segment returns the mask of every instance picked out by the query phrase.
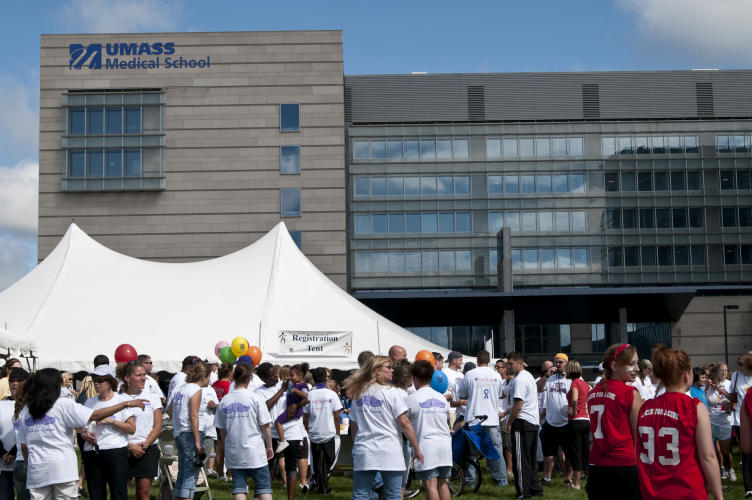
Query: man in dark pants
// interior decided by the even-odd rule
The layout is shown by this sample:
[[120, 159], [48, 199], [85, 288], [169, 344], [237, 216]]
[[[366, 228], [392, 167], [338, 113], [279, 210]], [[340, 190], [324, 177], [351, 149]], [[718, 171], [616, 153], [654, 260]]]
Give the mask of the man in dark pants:
[[529, 498], [533, 496], [544, 496], [537, 474], [536, 454], [537, 436], [539, 425], [538, 392], [533, 376], [525, 369], [524, 358], [520, 352], [514, 352], [507, 355], [507, 373], [514, 376], [510, 391], [513, 402], [508, 424], [512, 448], [513, 470], [517, 494], [517, 498]]
[[303, 422], [308, 432], [311, 445], [315, 483], [319, 493], [328, 494], [330, 490], [328, 483], [328, 476], [335, 459], [335, 436], [339, 434], [339, 414], [343, 409], [338, 395], [327, 387], [327, 370], [321, 366], [312, 371], [313, 379], [315, 384], [308, 396], [309, 404], [304, 407]]

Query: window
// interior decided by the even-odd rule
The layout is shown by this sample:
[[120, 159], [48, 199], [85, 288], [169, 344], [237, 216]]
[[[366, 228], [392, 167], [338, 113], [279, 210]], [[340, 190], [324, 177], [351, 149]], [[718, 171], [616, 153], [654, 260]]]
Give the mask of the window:
[[504, 175], [504, 193], [512, 193], [514, 194], [519, 193], [519, 177], [516, 175]]
[[656, 217], [656, 228], [671, 228], [671, 214], [670, 209], [660, 208], [655, 209]]
[[292, 103], [290, 104], [280, 104], [280, 131], [300, 131], [300, 105], [296, 103]]
[[438, 252], [434, 251], [423, 251], [422, 254], [422, 270], [425, 272], [438, 272]]
[[443, 271], [452, 271], [455, 269], [454, 252], [442, 250], [443, 251], [439, 251], [439, 269]]
[[388, 214], [388, 225], [389, 223], [388, 232], [391, 233], [402, 233], [405, 231], [404, 214]]
[[578, 231], [583, 231], [587, 229], [586, 216], [585, 212], [579, 211], [575, 211], [571, 213], [572, 225], [572, 229]]
[[586, 177], [584, 173], [574, 173], [570, 175], [570, 184], [571, 192], [578, 193], [585, 193], [585, 179]]
[[739, 249], [737, 245], [724, 245], [724, 264], [729, 265], [735, 265], [739, 263]]
[[421, 158], [426, 159], [432, 159], [436, 157], [436, 143], [434, 139], [420, 139], [420, 154]]
[[403, 188], [403, 177], [389, 177], [387, 180], [387, 195], [392, 196], [402, 196], [404, 191]]
[[621, 247], [611, 247], [607, 249], [607, 263], [609, 267], [619, 267], [623, 266], [623, 262], [622, 249]]
[[453, 144], [453, 153], [454, 157], [460, 159], [469, 157], [468, 139], [454, 139]]
[[569, 137], [569, 156], [583, 156], [583, 138], [577, 137]]
[[370, 157], [369, 141], [365, 140], [355, 140], [353, 144], [354, 158], [357, 159], [366, 159]]
[[370, 215], [362, 214], [355, 214], [355, 233], [370, 233], [370, 223], [371, 219]]
[[676, 191], [677, 190], [685, 190], [685, 186], [684, 171], [673, 171], [670, 173], [671, 183], [671, 189]]
[[701, 172], [696, 170], [690, 170], [686, 172], [687, 182], [687, 190], [702, 190], [702, 179]]
[[537, 217], [535, 212], [522, 212], [522, 230], [526, 232], [536, 232], [536, 221]]
[[405, 227], [407, 233], [421, 233], [421, 219], [420, 214], [416, 213], [406, 213], [405, 216]]
[[633, 246], [629, 246], [624, 248], [624, 265], [628, 267], [638, 267], [640, 264], [640, 251], [639, 247]]
[[523, 193], [536, 193], [535, 186], [535, 175], [523, 175], [520, 177], [521, 191]]
[[71, 151], [69, 154], [69, 177], [85, 177], [85, 153], [82, 151]]
[[280, 146], [280, 174], [300, 174], [300, 146]]
[[388, 256], [387, 252], [382, 251], [372, 252], [371, 260], [372, 272], [384, 273], [388, 271]]
[[123, 126], [122, 119], [123, 115], [121, 107], [106, 107], [106, 133], [111, 135], [116, 134], [122, 134], [123, 130]]
[[461, 271], [471, 271], [472, 269], [471, 252], [468, 250], [455, 251], [456, 265], [456, 270]]
[[427, 233], [434, 233], [438, 232], [437, 214], [433, 213], [422, 213], [421, 216], [421, 224], [422, 232]]
[[653, 173], [654, 177], [654, 187], [655, 191], [668, 191], [669, 187], [668, 173], [665, 171], [657, 171]]
[[567, 140], [564, 138], [553, 137], [552, 140], [552, 146], [553, 156], [567, 156]]
[[652, 191], [652, 177], [651, 172], [638, 172], [638, 179], [637, 177], [638, 185], [638, 191]]
[[122, 166], [122, 150], [108, 150], [106, 154], [106, 166], [105, 175], [108, 177], [123, 177]]
[[406, 271], [411, 272], [419, 272], [422, 266], [421, 263], [421, 252], [417, 251], [408, 251], [405, 256], [406, 264]]
[[370, 148], [371, 158], [376, 159], [386, 159], [386, 142], [383, 140], [372, 140], [370, 143]]
[[554, 177], [554, 181], [555, 191], [558, 193], [563, 193], [568, 192], [568, 176], [565, 174], [555, 174]]
[[672, 209], [672, 220], [674, 228], [685, 228], [688, 226], [687, 217], [687, 209], [681, 208]]
[[618, 172], [605, 172], [605, 191], [610, 192], [614, 192], [619, 191], [619, 176]]
[[281, 194], [281, 217], [292, 217], [301, 215], [301, 188], [281, 188], [280, 192]]
[[540, 260], [542, 269], [551, 269], [555, 268], [555, 249], [551, 248], [544, 248], [540, 250]]
[[735, 181], [734, 183], [735, 178], [734, 171], [730, 170], [720, 170], [720, 185], [722, 190], [731, 190], [735, 188]]
[[372, 214], [371, 219], [371, 232], [377, 234], [383, 234], [387, 233], [387, 214]]
[[567, 231], [570, 229], [569, 220], [569, 212], [555, 212], [555, 217], [556, 231]]
[[450, 176], [441, 176], [437, 178], [437, 195], [451, 195], [453, 192], [453, 178]]
[[141, 168], [142, 168], [141, 154], [141, 150], [125, 150], [125, 167], [126, 165], [125, 173], [126, 177], [140, 177], [142, 174]]
[[692, 265], [697, 266], [705, 266], [705, 246], [696, 246], [692, 245], [691, 248], [691, 259]]
[[640, 228], [646, 229], [647, 228], [655, 228], [654, 215], [654, 209], [639, 209], [640, 224]]
[[656, 266], [656, 247], [641, 247], [641, 251], [642, 263], [643, 266]]
[[502, 145], [503, 149], [502, 156], [506, 158], [513, 158], [517, 157], [517, 140], [514, 138], [504, 138]]
[[389, 273], [397, 272], [401, 272], [405, 271], [405, 257], [404, 252], [389, 252], [388, 257]]
[[459, 233], [467, 233], [471, 232], [471, 214], [468, 212], [457, 212], [455, 215], [455, 231]]
[[89, 177], [103, 177], [104, 167], [104, 152], [97, 150], [89, 150], [86, 154], [87, 166], [87, 170], [86, 175]]
[[635, 137], [635, 150], [636, 154], [650, 154], [650, 149], [648, 146], [648, 137]]
[[748, 207], [739, 207], [739, 227], [752, 227], [752, 208]]
[[552, 175], [537, 175], [538, 187], [538, 193], [553, 193]]
[[405, 159], [418, 159], [420, 155], [419, 152], [419, 140], [404, 140], [403, 147], [403, 153]]
[[602, 145], [602, 156], [611, 156], [616, 154], [615, 143], [615, 137], [604, 137], [601, 139]]
[[354, 265], [356, 273], [365, 273], [370, 272], [370, 252], [354, 252]]
[[689, 247], [685, 246], [674, 246], [674, 259], [675, 265], [680, 266], [689, 265]]
[[497, 194], [502, 194], [502, 176], [498, 175], [488, 175], [488, 195]]
[[104, 130], [104, 109], [101, 107], [97, 107], [95, 108], [87, 108], [87, 134], [103, 134]]
[[538, 269], [538, 253], [537, 249], [524, 249], [522, 253], [523, 261], [523, 269]]
[[623, 209], [622, 214], [623, 218], [622, 229], [635, 229], [638, 227], [637, 214], [637, 209]]
[[85, 108], [73, 108], [69, 110], [69, 133], [72, 135], [83, 135], [85, 132]]
[[432, 196], [436, 194], [436, 177], [421, 177], [421, 195], [426, 196]]
[[752, 264], [752, 245], [741, 245], [741, 264], [748, 265]]
[[737, 189], [746, 190], [750, 189], [750, 172], [747, 170], [736, 170], [737, 178]]
[[500, 139], [494, 139], [488, 138], [486, 141], [486, 154], [488, 158], [501, 158], [501, 143]]
[[553, 231], [553, 212], [547, 211], [543, 211], [538, 213], [539, 230], [543, 232], [548, 232]]
[[439, 159], [450, 159], [452, 156], [452, 143], [451, 139], [437, 139], [436, 157]]
[[420, 193], [420, 179], [417, 177], [406, 177], [404, 180], [404, 190], [406, 196], [418, 196]]
[[737, 227], [737, 209], [734, 207], [722, 207], [722, 227]]
[[547, 157], [551, 156], [550, 153], [550, 141], [548, 137], [535, 138], [536, 156], [541, 157]]
[[136, 134], [141, 133], [142, 129], [141, 114], [141, 108], [135, 107], [125, 107], [125, 134]]
[[658, 266], [673, 266], [673, 252], [671, 246], [658, 246], [657, 250], [658, 262]]
[[440, 213], [438, 218], [439, 222], [439, 232], [454, 232], [454, 213]]
[[701, 228], [704, 226], [703, 215], [703, 209], [698, 207], [689, 208], [689, 227], [694, 228]]
[[366, 196], [370, 195], [370, 179], [361, 177], [355, 179], [355, 192], [356, 196]]
[[402, 159], [403, 153], [402, 149], [403, 145], [402, 140], [387, 140], [387, 155], [388, 159]]
[[504, 212], [504, 226], [510, 228], [511, 231], [520, 231], [520, 221], [519, 212]]
[[489, 231], [491, 234], [495, 234], [502, 229], [503, 225], [503, 221], [504, 215], [502, 212], [489, 212]]
[[386, 195], [386, 178], [382, 177], [372, 177], [371, 180], [371, 194], [374, 195], [381, 196]]
[[534, 142], [532, 138], [519, 138], [519, 156], [527, 158], [528, 157], [534, 157], [535, 155]]
[[586, 248], [573, 248], [574, 255], [575, 267], [579, 269], [586, 268], [588, 267], [588, 254]]
[[556, 248], [557, 260], [557, 268], [568, 268], [572, 267], [571, 258], [571, 249], [565, 248]]
[[621, 175], [622, 187], [622, 191], [631, 192], [636, 190], [635, 177], [635, 172], [622, 172]]
[[456, 176], [454, 179], [454, 191], [456, 195], [470, 195], [470, 189], [469, 176]]
[[620, 210], [616, 209], [607, 209], [605, 212], [605, 221], [607, 229], [621, 229], [621, 217]]

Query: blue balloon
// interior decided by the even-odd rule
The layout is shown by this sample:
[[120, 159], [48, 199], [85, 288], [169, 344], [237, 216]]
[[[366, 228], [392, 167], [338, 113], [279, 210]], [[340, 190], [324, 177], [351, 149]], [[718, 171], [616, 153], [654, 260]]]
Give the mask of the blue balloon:
[[442, 372], [436, 369], [433, 374], [432, 379], [430, 384], [431, 388], [440, 393], [443, 394], [445, 393], [448, 387], [448, 377]]

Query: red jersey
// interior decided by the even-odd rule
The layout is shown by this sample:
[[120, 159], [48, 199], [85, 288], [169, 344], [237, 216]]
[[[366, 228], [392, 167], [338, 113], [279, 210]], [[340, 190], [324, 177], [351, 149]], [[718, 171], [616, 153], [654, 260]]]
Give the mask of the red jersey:
[[637, 447], [641, 494], [644, 500], [673, 498], [680, 499], [700, 499], [707, 500], [708, 497], [697, 453], [695, 437], [697, 425], [697, 406], [702, 402], [683, 393], [669, 392], [644, 403], [639, 412]]
[[602, 381], [588, 393], [588, 410], [593, 441], [590, 456], [590, 465], [611, 467], [632, 466], [636, 465], [634, 444], [629, 417], [630, 412], [637, 389], [618, 380], [611, 379]]
[[219, 400], [220, 400], [228, 393], [231, 384], [229, 380], [220, 380], [211, 385], [216, 393]]
[[742, 409], [749, 417], [752, 421], [752, 397], [746, 397], [745, 395], [743, 403], [743, 409]]
[[590, 389], [589, 385], [581, 378], [579, 378], [572, 381], [572, 385], [569, 392], [567, 394], [567, 401], [570, 400], [572, 389], [576, 387], [578, 390], [578, 395], [576, 413], [574, 416], [570, 415], [568, 417], [569, 420], [582, 419], [588, 419], [587, 400]]

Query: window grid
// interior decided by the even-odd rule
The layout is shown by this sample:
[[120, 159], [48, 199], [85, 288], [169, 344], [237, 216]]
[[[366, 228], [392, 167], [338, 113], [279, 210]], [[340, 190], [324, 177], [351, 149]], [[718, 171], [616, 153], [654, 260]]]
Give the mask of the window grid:
[[472, 273], [472, 252], [468, 250], [426, 249], [422, 250], [392, 250], [354, 251], [354, 268], [356, 274], [376, 273], [401, 274], [449, 273], [468, 274]]
[[427, 176], [374, 176], [368, 177], [360, 176], [355, 178], [353, 185], [355, 197], [372, 196], [403, 197], [470, 196], [470, 177], [465, 175], [449, 175]]
[[586, 193], [587, 175], [583, 171], [574, 173], [531, 174], [507, 174], [503, 175], [489, 174], [487, 178], [487, 190], [489, 196], [505, 194], [525, 194], [529, 193], [548, 194]]
[[[588, 249], [584, 247], [553, 247], [551, 248], [538, 248], [512, 249], [511, 253], [512, 263], [512, 269], [520, 271], [543, 271], [587, 269], [589, 266], [589, 260]], [[492, 260], [492, 267], [496, 267]]]
[[447, 137], [392, 138], [378, 139], [354, 139], [352, 144], [353, 150], [353, 160], [357, 161], [362, 160], [417, 161], [463, 159], [469, 159], [469, 139], [465, 137]]
[[639, 135], [635, 136], [607, 136], [601, 138], [601, 150], [602, 156], [628, 155], [673, 154], [694, 154], [699, 153], [699, 143], [697, 135], [673, 135], [669, 136], [657, 135]]
[[749, 135], [716, 135], [716, 151], [719, 153], [748, 153], [752, 151], [752, 137]]
[[532, 136], [528, 137], [508, 136], [486, 137], [486, 157], [490, 159], [505, 158], [505, 159], [520, 158], [584, 157], [584, 137], [556, 136], [548, 137]]
[[508, 210], [504, 211], [489, 211], [489, 220], [488, 225], [490, 234], [495, 234], [505, 227], [509, 227], [512, 231], [525, 233], [544, 232], [579, 231], [586, 231], [588, 227], [586, 211], [557, 211], [553, 210], [527, 211]]
[[442, 211], [438, 212], [388, 212], [384, 213], [354, 214], [355, 234], [393, 234], [416, 233], [470, 233], [472, 229], [471, 212], [453, 211]]
[[638, 192], [699, 191], [703, 189], [702, 171], [698, 170], [650, 171], [623, 170], [625, 171], [607, 171], [604, 175], [604, 191], [609, 192]]
[[605, 249], [605, 263], [608, 268], [651, 267], [705, 266], [705, 247], [700, 245], [665, 245], [661, 246], [641, 246], [609, 247]]
[[604, 229], [668, 229], [672, 228], [679, 229], [688, 228], [692, 229], [704, 227], [704, 210], [700, 207], [690, 207], [688, 208], [663, 208], [621, 209], [606, 209], [604, 213], [603, 222]]

